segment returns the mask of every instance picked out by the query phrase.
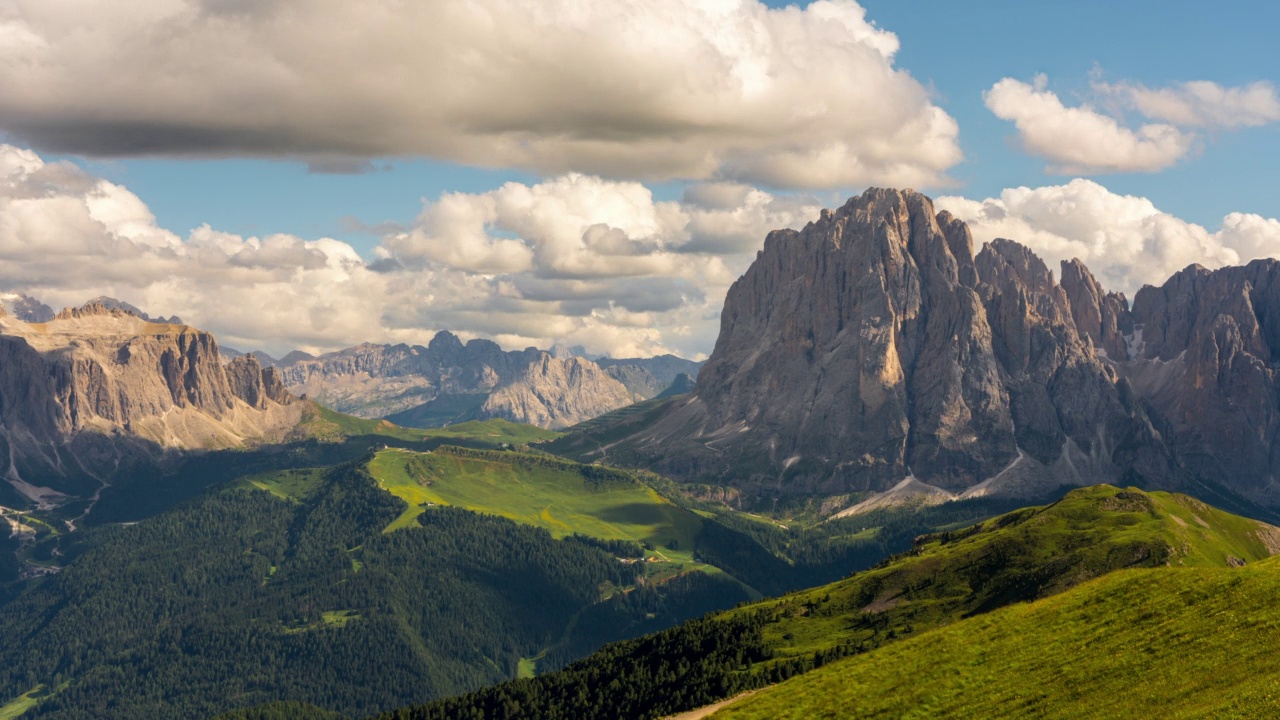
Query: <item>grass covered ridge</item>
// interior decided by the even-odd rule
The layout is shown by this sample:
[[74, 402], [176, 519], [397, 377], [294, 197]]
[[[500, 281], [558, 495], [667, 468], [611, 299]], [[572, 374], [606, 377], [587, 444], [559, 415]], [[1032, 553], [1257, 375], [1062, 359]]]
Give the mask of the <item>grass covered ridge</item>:
[[[1015, 511], [962, 529], [921, 536], [910, 551], [890, 558], [874, 568], [830, 584], [739, 607], [647, 637], [612, 645], [560, 672], [507, 683], [464, 696], [383, 716], [397, 720], [479, 720], [492, 717], [553, 718], [584, 717], [660, 718], [691, 710], [838, 663], [848, 667], [880, 653], [916, 636], [917, 666], [928, 665], [932, 630], [984, 622], [996, 610], [1046, 598], [1055, 601], [1072, 588], [1118, 571], [1159, 567], [1145, 576], [1194, 577], [1200, 569], [1235, 576], [1233, 566], [1279, 570], [1275, 561], [1260, 562], [1280, 549], [1280, 529], [1222, 512], [1186, 496], [1103, 486], [1076, 489], [1054, 504]], [[950, 717], [1022, 716], [1008, 702], [1040, 694], [1048, 676], [1027, 683], [966, 665], [999, 658], [977, 651], [952, 667], [957, 694], [986, 692], [985, 684], [1010, 684], [1014, 693], [973, 712], [971, 707]], [[886, 709], [868, 709], [866, 717], [899, 717], [909, 705], [893, 705], [894, 682], [912, 686], [921, 709], [914, 717], [935, 717], [945, 704], [931, 704], [929, 684], [907, 670], [910, 662], [887, 661], [865, 672], [870, 692], [881, 693]], [[749, 717], [860, 717], [857, 704], [826, 703], [830, 688], [808, 688]], [[1034, 637], [1018, 630], [1009, 632], [1010, 643], [1022, 643], [1023, 656], [1034, 660], [1050, 648], [1059, 654], [1093, 653], [1097, 639], [1084, 634]], [[1129, 665], [1120, 665], [1120, 676], [1132, 683], [1144, 649], [1131, 649]], [[1092, 698], [1101, 713], [1108, 713], [1104, 693]], [[1142, 618], [1141, 605], [1125, 610]], [[1174, 592], [1176, 581], [1159, 592]], [[1053, 692], [1071, 693], [1066, 685]]]
[[435, 439], [446, 441], [470, 441], [483, 446], [518, 445], [551, 440], [561, 436], [558, 432], [500, 419], [467, 422], [430, 429], [402, 427], [384, 419], [368, 419], [342, 414], [312, 402], [301, 424], [302, 433], [311, 438], [336, 440], [356, 436], [378, 436], [406, 442], [421, 442]]
[[1151, 717], [1174, 718], [1229, 717], [1274, 717], [1280, 714], [1280, 666], [1274, 654], [1280, 643], [1280, 561], [1279, 557], [1236, 569], [1195, 567], [1130, 570], [1106, 576], [1056, 596], [978, 616], [869, 653], [835, 663], [742, 700], [711, 716], [719, 720], [747, 720], [785, 718], [963, 718], [1004, 716], [1054, 718]]
[[410, 507], [387, 530], [408, 526], [429, 504], [455, 506], [545, 528], [559, 539], [576, 533], [604, 539], [648, 542], [664, 554], [690, 554], [703, 521], [694, 513], [681, 509], [623, 471], [573, 463], [548, 456], [508, 452], [498, 454], [445, 447], [426, 453], [395, 449], [380, 450], [369, 464], [369, 471], [385, 489], [404, 500]]
[[964, 529], [921, 537], [911, 552], [845, 580], [742, 609], [740, 613], [766, 611], [776, 616], [763, 629], [765, 642], [775, 651], [774, 666], [792, 659], [804, 660], [818, 654], [842, 655], [877, 647], [887, 641], [1015, 603], [1048, 596], [1118, 569], [1163, 566], [1223, 567], [1261, 560], [1280, 550], [1280, 532], [1268, 525], [1220, 511], [1188, 496], [1100, 485], [1072, 491], [1057, 503], [1015, 511]]

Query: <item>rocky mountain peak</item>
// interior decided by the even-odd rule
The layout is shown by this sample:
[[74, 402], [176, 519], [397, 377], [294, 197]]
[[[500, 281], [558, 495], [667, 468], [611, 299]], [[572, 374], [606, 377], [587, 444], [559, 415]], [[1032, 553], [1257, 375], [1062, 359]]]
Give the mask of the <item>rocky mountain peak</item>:
[[45, 326], [7, 322], [0, 331], [0, 432], [12, 463], [7, 476], [21, 490], [21, 477], [57, 477], [85, 461], [75, 453], [92, 452], [118, 456], [117, 442], [137, 448], [200, 449], [231, 447], [282, 436], [296, 425], [303, 409], [284, 388], [280, 375], [251, 356], [239, 357], [224, 365], [214, 337], [191, 327], [150, 323], [127, 311], [99, 303], [90, 303], [82, 307], [65, 309]]
[[1171, 474], [1171, 461], [1138, 398], [1106, 356], [1125, 359], [1134, 321], [1122, 296], [1104, 292], [1083, 264], [1064, 264], [1062, 285], [1036, 253], [1012, 240], [993, 240], [974, 255], [972, 235], [964, 224], [915, 191], [873, 188], [801, 229], [770, 232], [753, 265], [729, 290], [722, 315], [720, 336], [692, 394], [674, 399], [657, 421], [609, 448], [612, 457], [644, 458], [647, 465], [685, 478], [732, 483], [748, 494], [808, 493], [829, 494], [887, 490], [908, 479], [953, 493], [1009, 491], [1031, 494], [1064, 484], [1094, 482], [1107, 478], [1155, 478]]
[[43, 323], [52, 320], [55, 312], [47, 305], [21, 292], [6, 292], [0, 294], [0, 315], [8, 315], [18, 320], [29, 323]]
[[443, 354], [460, 352], [464, 349], [464, 345], [456, 335], [449, 331], [445, 330], [441, 330], [434, 335], [427, 347], [431, 352]]
[[108, 296], [99, 296], [86, 302], [82, 309], [92, 306], [99, 306], [120, 311], [140, 318], [148, 322], [179, 325], [184, 324], [180, 318], [176, 315], [166, 318], [162, 316], [152, 317], [137, 307], [133, 305]]
[[142, 317], [117, 307], [94, 301], [90, 301], [82, 306], [74, 308], [65, 308], [56, 314], [53, 320], [69, 320], [96, 317], [125, 318], [130, 317]]

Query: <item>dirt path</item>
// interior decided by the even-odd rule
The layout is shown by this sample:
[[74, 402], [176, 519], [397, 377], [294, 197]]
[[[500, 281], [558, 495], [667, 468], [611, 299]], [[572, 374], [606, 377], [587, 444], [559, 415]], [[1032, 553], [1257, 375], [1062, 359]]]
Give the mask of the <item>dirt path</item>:
[[666, 718], [665, 720], [701, 720], [708, 717], [717, 711], [751, 695], [755, 694], [758, 690], [746, 692], [717, 703]]

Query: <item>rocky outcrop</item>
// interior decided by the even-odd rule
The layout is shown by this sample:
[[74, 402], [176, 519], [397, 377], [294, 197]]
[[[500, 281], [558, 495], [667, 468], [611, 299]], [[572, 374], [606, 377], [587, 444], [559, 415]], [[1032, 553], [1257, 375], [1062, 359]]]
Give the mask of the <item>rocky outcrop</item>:
[[680, 373], [664, 391], [654, 398], [658, 399], [673, 397], [686, 394], [693, 392], [696, 387], [696, 378], [688, 373]]
[[[93, 303], [64, 311], [45, 324], [28, 324], [10, 317], [0, 318], [0, 429], [8, 462], [7, 477], [12, 483], [31, 476], [54, 477], [70, 472], [62, 449], [91, 444], [99, 448], [107, 446], [82, 439], [86, 435], [139, 442], [162, 450], [235, 447], [250, 442], [278, 439], [297, 425], [302, 410], [273, 370], [263, 370], [251, 356], [223, 365], [215, 338], [185, 325], [148, 322], [124, 310]], [[100, 472], [92, 463], [84, 463], [84, 473]]]
[[[1062, 284], [1032, 251], [1010, 240], [994, 240], [976, 254], [967, 227], [916, 192], [872, 189], [802, 229], [771, 232], [752, 267], [727, 293], [717, 345], [692, 394], [677, 398], [620, 441], [596, 444], [595, 456], [652, 467], [683, 479], [728, 483], [757, 498], [799, 493], [831, 496], [888, 491], [903, 484], [946, 491], [938, 496], [1036, 495], [1066, 484], [1122, 482], [1179, 487], [1185, 478], [1131, 380], [1116, 365], [1126, 361], [1135, 321], [1123, 296], [1105, 293], [1082, 263], [1064, 263]], [[1218, 337], [1236, 337], [1223, 326]]]
[[695, 377], [703, 363], [688, 360], [668, 354], [646, 358], [629, 358], [625, 359], [599, 358], [595, 362], [611, 376], [619, 381], [638, 398], [645, 399], [656, 397], [675, 382], [678, 376], [684, 374]]
[[27, 323], [42, 323], [51, 320], [55, 312], [47, 305], [21, 292], [8, 292], [0, 294], [0, 314], [5, 314]]
[[1131, 339], [1132, 359], [1118, 368], [1163, 420], [1167, 439], [1180, 461], [1194, 476], [1212, 481], [1259, 502], [1275, 504], [1280, 492], [1280, 377], [1276, 348], [1280, 348], [1280, 262], [1260, 259], [1245, 266], [1210, 271], [1196, 264], [1174, 275], [1161, 287], [1143, 287], [1135, 297], [1132, 315], [1135, 330]]
[[632, 403], [634, 399], [630, 392], [591, 361], [574, 356], [564, 359], [541, 353], [537, 360], [529, 365], [516, 377], [494, 390], [482, 406], [482, 413], [488, 417], [498, 417], [555, 429], [570, 426]]
[[99, 306], [121, 311], [138, 317], [148, 322], [181, 325], [182, 321], [176, 314], [167, 318], [161, 316], [153, 317], [139, 308], [129, 303], [106, 296], [99, 296], [88, 301], [85, 306]]
[[1133, 334], [1133, 320], [1128, 307], [1128, 301], [1122, 293], [1106, 293], [1086, 266], [1078, 258], [1061, 262], [1062, 277], [1061, 284], [1066, 294], [1078, 334], [1112, 358], [1123, 361], [1129, 357], [1125, 337]]
[[366, 417], [387, 417], [396, 422], [428, 427], [470, 419], [497, 417], [549, 427], [565, 427], [660, 393], [680, 371], [696, 370], [699, 364], [671, 356], [623, 360], [588, 360], [575, 349], [560, 346], [555, 354], [532, 348], [507, 352], [491, 341], [476, 338], [464, 344], [456, 335], [442, 330], [425, 346], [364, 344], [318, 357], [287, 355], [278, 364], [288, 389], [339, 411]]

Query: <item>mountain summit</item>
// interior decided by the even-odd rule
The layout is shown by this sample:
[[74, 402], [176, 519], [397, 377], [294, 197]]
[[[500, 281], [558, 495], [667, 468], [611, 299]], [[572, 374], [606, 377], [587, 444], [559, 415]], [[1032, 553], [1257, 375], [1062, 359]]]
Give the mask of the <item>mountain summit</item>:
[[1280, 429], [1280, 410], [1270, 348], [1280, 346], [1280, 263], [1267, 260], [1213, 272], [1192, 266], [1161, 287], [1141, 290], [1131, 311], [1124, 295], [1106, 292], [1080, 261], [1063, 262], [1060, 281], [1032, 251], [1011, 240], [995, 239], [975, 255], [968, 227], [913, 190], [871, 189], [802, 229], [771, 232], [753, 264], [728, 292], [715, 351], [698, 377], [695, 391], [646, 416], [617, 441], [619, 427], [609, 428], [610, 443], [585, 435], [561, 442], [581, 454], [646, 465], [681, 478], [735, 485], [749, 496], [883, 492], [904, 485], [942, 490], [938, 497], [1035, 496], [1062, 486], [1112, 482], [1214, 493], [1219, 486], [1264, 505], [1280, 502], [1270, 441]]
[[6, 466], [5, 479], [35, 501], [49, 493], [25, 481], [32, 478], [57, 485], [59, 477], [99, 477], [121, 467], [123, 444], [160, 450], [238, 447], [247, 441], [274, 438], [297, 425], [303, 408], [287, 391], [274, 368], [264, 368], [250, 355], [222, 365], [214, 336], [182, 324], [151, 322], [120, 308], [92, 302], [80, 308], [65, 309], [47, 323], [32, 324], [0, 314], [0, 449]]

